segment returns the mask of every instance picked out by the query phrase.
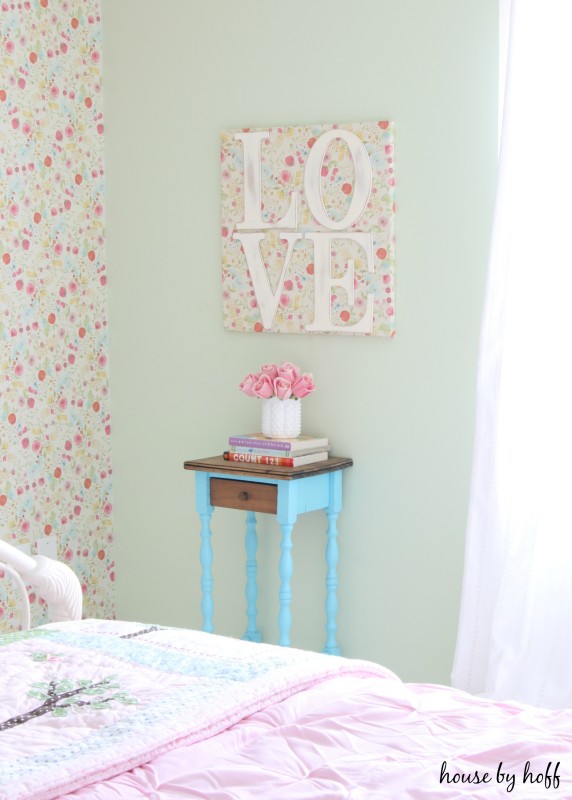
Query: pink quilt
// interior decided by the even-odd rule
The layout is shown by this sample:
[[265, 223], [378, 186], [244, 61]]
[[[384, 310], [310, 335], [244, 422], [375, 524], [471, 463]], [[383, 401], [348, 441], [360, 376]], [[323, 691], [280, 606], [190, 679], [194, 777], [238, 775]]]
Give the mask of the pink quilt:
[[[43, 633], [0, 648], [2, 687], [0, 701], [0, 798], [7, 800], [60, 798], [67, 800], [173, 800], [181, 798], [224, 800], [376, 799], [455, 800], [459, 798], [572, 798], [572, 711], [544, 711], [516, 704], [491, 703], [441, 686], [403, 684], [392, 673], [373, 664], [233, 640], [195, 632], [148, 628], [135, 624], [92, 621], [45, 627]], [[15, 648], [33, 665], [25, 677], [8, 666], [1, 654]], [[4, 714], [5, 703], [18, 704], [18, 714]], [[53, 707], [45, 711], [51, 688]]]
[[395, 679], [348, 676], [325, 681], [251, 716], [218, 735], [197, 744], [178, 748], [110, 781], [67, 796], [64, 800], [271, 800], [501, 800], [572, 799], [572, 711], [543, 711], [518, 705], [490, 703], [441, 686], [406, 685]]

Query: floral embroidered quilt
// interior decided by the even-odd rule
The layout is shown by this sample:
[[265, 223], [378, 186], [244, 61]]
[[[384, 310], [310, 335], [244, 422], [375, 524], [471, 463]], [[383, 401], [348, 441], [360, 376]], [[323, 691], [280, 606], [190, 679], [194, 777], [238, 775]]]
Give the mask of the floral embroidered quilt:
[[200, 632], [123, 622], [90, 620], [42, 626], [31, 631], [0, 635], [0, 800], [48, 800], [136, 767], [179, 745], [200, 741], [219, 733], [245, 717], [323, 681], [343, 675], [375, 675], [394, 678], [392, 673], [374, 664], [220, 637]]

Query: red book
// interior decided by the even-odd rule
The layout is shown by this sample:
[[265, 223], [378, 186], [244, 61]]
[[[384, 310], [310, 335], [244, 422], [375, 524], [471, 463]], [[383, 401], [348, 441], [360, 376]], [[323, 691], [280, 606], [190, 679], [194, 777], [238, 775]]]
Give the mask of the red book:
[[259, 455], [251, 453], [241, 453], [225, 451], [223, 454], [224, 459], [230, 461], [248, 464], [255, 464], [271, 466], [292, 467], [296, 467], [328, 459], [328, 451], [312, 453], [300, 456], [288, 457]]

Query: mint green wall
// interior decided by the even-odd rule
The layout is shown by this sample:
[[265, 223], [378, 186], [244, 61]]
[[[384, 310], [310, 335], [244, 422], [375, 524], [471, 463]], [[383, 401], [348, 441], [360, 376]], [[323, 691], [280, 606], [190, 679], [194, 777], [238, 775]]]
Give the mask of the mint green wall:
[[[222, 452], [228, 433], [258, 428], [259, 405], [236, 390], [243, 375], [268, 361], [293, 360], [314, 374], [319, 390], [304, 402], [304, 432], [329, 434], [335, 454], [353, 456], [356, 465], [345, 474], [345, 505], [340, 521], [339, 638], [344, 654], [381, 661], [408, 680], [448, 682], [456, 634], [472, 448], [476, 360], [494, 190], [496, 148], [497, 0], [300, 0], [276, 1], [103, 0], [104, 78], [114, 480], [114, 524], [117, 540], [117, 607], [119, 616], [200, 628], [199, 524], [194, 509], [194, 477], [183, 469], [183, 460]], [[397, 219], [397, 338], [234, 334], [222, 331], [219, 224], [219, 134], [230, 127], [372, 120], [392, 118], [396, 126]], [[325, 520], [316, 512], [302, 519], [294, 532], [293, 640], [297, 647], [322, 648], [324, 641]], [[215, 618], [218, 632], [241, 636], [244, 626], [243, 520], [237, 512], [217, 510], [213, 522], [215, 553]], [[279, 532], [273, 518], [260, 515], [261, 624], [267, 641], [276, 638]]]

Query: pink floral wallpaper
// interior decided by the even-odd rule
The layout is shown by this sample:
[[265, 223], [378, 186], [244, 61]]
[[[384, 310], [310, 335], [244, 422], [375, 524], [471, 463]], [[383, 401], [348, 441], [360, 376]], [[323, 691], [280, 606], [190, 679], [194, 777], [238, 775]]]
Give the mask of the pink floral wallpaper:
[[[104, 220], [103, 116], [100, 0], [2, 0], [0, 8], [0, 537], [36, 551], [37, 543], [56, 542], [57, 554], [76, 571], [84, 587], [84, 616], [114, 616], [112, 504]], [[18, 617], [7, 581], [0, 581], [0, 628], [17, 627]], [[31, 596], [34, 625], [45, 618], [42, 599]]]

